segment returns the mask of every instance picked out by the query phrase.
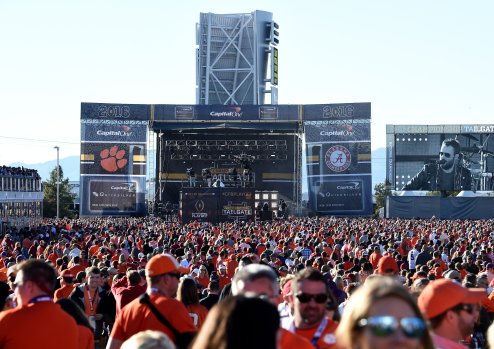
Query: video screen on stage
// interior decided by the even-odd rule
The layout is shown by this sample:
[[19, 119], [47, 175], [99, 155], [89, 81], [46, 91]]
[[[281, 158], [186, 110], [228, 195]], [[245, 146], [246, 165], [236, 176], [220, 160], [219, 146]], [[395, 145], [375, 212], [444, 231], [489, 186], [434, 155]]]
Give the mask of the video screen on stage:
[[[461, 126], [460, 132], [442, 133], [403, 133], [397, 132], [387, 135], [387, 178], [394, 190], [415, 191], [493, 191], [494, 151], [494, 136], [490, 133], [481, 133], [467, 132], [467, 126]], [[455, 128], [454, 124], [448, 128]], [[444, 129], [449, 127], [445, 124]]]

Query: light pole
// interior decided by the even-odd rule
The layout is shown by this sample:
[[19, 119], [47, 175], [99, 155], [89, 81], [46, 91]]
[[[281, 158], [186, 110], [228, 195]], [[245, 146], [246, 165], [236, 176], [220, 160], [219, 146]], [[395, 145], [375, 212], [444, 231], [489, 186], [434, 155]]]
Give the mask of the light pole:
[[56, 169], [57, 173], [56, 192], [56, 217], [58, 220], [59, 216], [59, 190], [60, 182], [59, 163], [59, 146], [56, 146], [53, 148], [57, 150], [57, 162]]

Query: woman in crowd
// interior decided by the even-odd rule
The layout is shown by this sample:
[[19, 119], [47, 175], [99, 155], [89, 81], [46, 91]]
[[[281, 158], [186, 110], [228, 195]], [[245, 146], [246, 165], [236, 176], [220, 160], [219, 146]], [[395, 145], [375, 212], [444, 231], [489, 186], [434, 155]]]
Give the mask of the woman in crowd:
[[192, 278], [188, 276], [180, 278], [180, 281], [177, 292], [177, 299], [183, 303], [187, 309], [190, 315], [195, 326], [200, 329], [206, 318], [208, 312], [207, 308], [199, 304], [198, 289], [196, 285], [196, 281]]
[[415, 349], [430, 349], [434, 348], [426, 323], [413, 297], [406, 288], [392, 278], [378, 276], [368, 280], [365, 284], [358, 288], [348, 301], [343, 312], [342, 319], [336, 333], [337, 343], [340, 348], [347, 349], [385, 349], [392, 348]]

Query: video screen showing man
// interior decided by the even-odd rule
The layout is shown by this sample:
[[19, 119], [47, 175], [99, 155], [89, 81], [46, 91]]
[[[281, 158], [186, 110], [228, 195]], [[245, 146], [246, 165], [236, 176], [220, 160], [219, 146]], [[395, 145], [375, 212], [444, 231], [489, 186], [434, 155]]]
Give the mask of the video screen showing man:
[[439, 155], [439, 160], [431, 164], [425, 164], [421, 171], [414, 176], [401, 190], [448, 191], [472, 190], [472, 178], [470, 170], [464, 167], [461, 162], [462, 156], [460, 152], [460, 143], [454, 139], [445, 139], [442, 143]]

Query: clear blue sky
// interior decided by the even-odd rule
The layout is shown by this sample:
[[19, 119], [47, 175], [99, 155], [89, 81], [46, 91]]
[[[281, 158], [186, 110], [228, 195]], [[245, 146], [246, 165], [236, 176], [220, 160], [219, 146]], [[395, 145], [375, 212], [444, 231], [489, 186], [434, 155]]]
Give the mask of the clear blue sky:
[[312, 0], [308, 1], [292, 0], [251, 1], [189, 0], [176, 1], [154, 0], [14, 1], [0, 0], [0, 166], [15, 162], [35, 163], [55, 159], [57, 153], [52, 147], [59, 144], [61, 158], [79, 154], [80, 128], [80, 102], [89, 102], [165, 104], [195, 103], [195, 26], [201, 12], [226, 13], [247, 13], [258, 9], [272, 12], [280, 27], [279, 104], [295, 104], [361, 102], [372, 102], [372, 135], [373, 149], [385, 146], [385, 124], [493, 124], [492, 103], [494, 99], [494, 34], [494, 1], [418, 0], [414, 1], [378, 0]]

